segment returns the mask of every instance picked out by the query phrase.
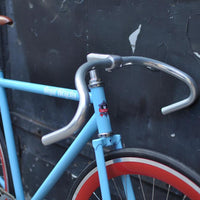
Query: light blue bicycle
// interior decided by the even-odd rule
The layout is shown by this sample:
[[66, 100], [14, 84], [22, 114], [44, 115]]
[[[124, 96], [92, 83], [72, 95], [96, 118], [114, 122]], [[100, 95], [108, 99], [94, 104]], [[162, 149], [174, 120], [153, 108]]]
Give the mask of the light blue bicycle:
[[[161, 199], [185, 199], [200, 200], [200, 176], [189, 168], [175, 160], [165, 155], [144, 149], [128, 148], [123, 148], [120, 135], [113, 134], [110, 122], [108, 106], [106, 99], [102, 82], [97, 72], [98, 68], [104, 68], [110, 72], [113, 70], [136, 65], [141, 65], [163, 71], [177, 78], [182, 81], [189, 87], [190, 93], [186, 99], [162, 108], [162, 113], [167, 114], [184, 108], [192, 104], [196, 98], [197, 94], [197, 90], [194, 80], [187, 74], [167, 64], [152, 59], [141, 57], [122, 57], [114, 55], [90, 54], [87, 57], [87, 62], [80, 67], [77, 71], [75, 77], [76, 90], [18, 81], [4, 78], [2, 70], [0, 72], [0, 106], [4, 130], [4, 134], [0, 134], [0, 155], [1, 167], [0, 171], [1, 175], [0, 182], [0, 200], [11, 200], [15, 199], [20, 200], [24, 200], [24, 195], [22, 182], [15, 145], [7, 100], [5, 90], [7, 88], [72, 100], [79, 101], [78, 108], [74, 117], [68, 125], [52, 133], [45, 135], [42, 139], [43, 145], [48, 145], [65, 139], [79, 132], [77, 137], [33, 196], [31, 200], [42, 200], [53, 187], [87, 142], [97, 133], [99, 138], [92, 140], [96, 160], [83, 170], [73, 186], [69, 195], [66, 199], [80, 200], [97, 199], [109, 200], [112, 199], [116, 200]], [[87, 110], [90, 103], [92, 103], [94, 108], [94, 114], [84, 126], [87, 114]], [[0, 25], [13, 23], [10, 18], [4, 16], [0, 16]], [[113, 146], [113, 151], [104, 155], [103, 147]], [[89, 93], [85, 78], [88, 71], [89, 73]], [[11, 179], [14, 186], [14, 193], [10, 194]], [[9, 165], [6, 161], [8, 157]]]

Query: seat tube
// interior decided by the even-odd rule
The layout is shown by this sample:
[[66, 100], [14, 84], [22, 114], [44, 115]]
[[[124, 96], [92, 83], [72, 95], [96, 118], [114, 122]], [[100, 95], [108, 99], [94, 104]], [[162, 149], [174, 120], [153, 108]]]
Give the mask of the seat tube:
[[[17, 200], [24, 200], [24, 196], [22, 183], [19, 166], [17, 156], [14, 138], [10, 115], [7, 100], [6, 93], [4, 88], [0, 86], [0, 105], [1, 113], [3, 124], [6, 142], [7, 150], [8, 150], [9, 160], [12, 176], [14, 186], [16, 197]], [[3, 78], [3, 74], [4, 73], [0, 72], [0, 78]]]

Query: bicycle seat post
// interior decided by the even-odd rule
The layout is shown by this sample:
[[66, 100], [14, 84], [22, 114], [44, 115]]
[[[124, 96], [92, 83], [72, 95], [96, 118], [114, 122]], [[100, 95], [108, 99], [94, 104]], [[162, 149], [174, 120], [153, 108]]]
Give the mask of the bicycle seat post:
[[[3, 39], [2, 37], [3, 33], [1, 28], [0, 31], [0, 71], [3, 71], [3, 65], [4, 67], [3, 58], [3, 54], [2, 56], [3, 52], [3, 46], [2, 48], [3, 41], [2, 43]], [[6, 16], [0, 15], [0, 26], [7, 25], [11, 25], [13, 24], [13, 20], [10, 18]]]

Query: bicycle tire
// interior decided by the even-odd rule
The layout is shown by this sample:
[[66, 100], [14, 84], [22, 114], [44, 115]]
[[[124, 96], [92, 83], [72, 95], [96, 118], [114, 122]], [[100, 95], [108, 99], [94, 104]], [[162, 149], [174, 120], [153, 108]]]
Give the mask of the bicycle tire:
[[[129, 148], [112, 152], [105, 156], [106, 164], [112, 199], [126, 199], [126, 195], [122, 193], [120, 197], [116, 196], [120, 193], [118, 192], [123, 192], [121, 188], [117, 188], [118, 191], [112, 190], [116, 188], [115, 184], [120, 180], [115, 180], [116, 177], [127, 174], [131, 175], [132, 182], [136, 199], [136, 200], [141, 199], [185, 199], [200, 200], [200, 176], [195, 172], [181, 163], [167, 156], [153, 151], [142, 149]], [[75, 182], [73, 186], [67, 199], [70, 200], [76, 200], [101, 199], [101, 196], [97, 197], [95, 196], [100, 195], [99, 184], [96, 162], [94, 161], [82, 172]], [[153, 183], [151, 186], [151, 181]], [[145, 195], [145, 191], [147, 192]]]
[[12, 178], [11, 174], [10, 169], [8, 158], [7, 150], [5, 141], [3, 133], [1, 129], [0, 130], [0, 177], [3, 178], [4, 183], [4, 187], [3, 188], [1, 184], [0, 187], [2, 187], [6, 192], [13, 193], [13, 189]]

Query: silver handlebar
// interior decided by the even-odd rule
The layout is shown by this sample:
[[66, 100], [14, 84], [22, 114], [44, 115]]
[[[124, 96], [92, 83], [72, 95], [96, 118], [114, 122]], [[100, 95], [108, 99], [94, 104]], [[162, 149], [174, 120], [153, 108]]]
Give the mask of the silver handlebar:
[[75, 84], [77, 89], [79, 93], [80, 99], [79, 103], [78, 108], [71, 122], [66, 126], [58, 130], [48, 134], [42, 137], [42, 142], [45, 146], [62, 140], [67, 138], [71, 136], [75, 133], [79, 131], [79, 130], [83, 125], [85, 121], [87, 114], [88, 106], [90, 102], [87, 86], [85, 81], [85, 77], [87, 72], [94, 67], [102, 67], [109, 71], [113, 70], [115, 68], [119, 68], [128, 66], [136, 64], [140, 64], [147, 66], [152, 67], [165, 72], [177, 78], [185, 83], [189, 87], [190, 91], [190, 95], [185, 99], [162, 108], [161, 111], [164, 114], [168, 114], [176, 111], [186, 107], [192, 104], [195, 100], [197, 96], [197, 88], [195, 83], [193, 79], [187, 74], [176, 68], [162, 62], [155, 60], [143, 57], [138, 57], [134, 56], [130, 57], [122, 57], [113, 55], [97, 54], [90, 54], [87, 56], [88, 62], [82, 65], [77, 71], [75, 77]]
[[197, 87], [195, 82], [192, 77], [187, 74], [184, 72], [174, 67], [162, 62], [152, 59], [143, 57], [139, 57], [135, 56], [136, 57], [126, 57], [122, 58], [124, 63], [127, 63], [123, 66], [128, 66], [130, 65], [137, 64], [146, 66], [154, 68], [160, 70], [173, 76], [182, 81], [189, 87], [190, 93], [188, 97], [183, 100], [180, 101], [164, 107], [161, 110], [162, 114], [168, 114], [177, 111], [186, 107], [192, 104], [195, 100], [197, 96]]

